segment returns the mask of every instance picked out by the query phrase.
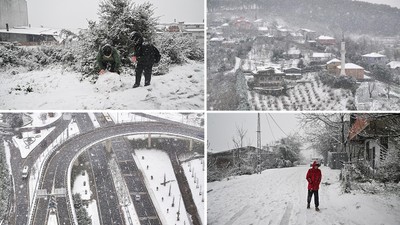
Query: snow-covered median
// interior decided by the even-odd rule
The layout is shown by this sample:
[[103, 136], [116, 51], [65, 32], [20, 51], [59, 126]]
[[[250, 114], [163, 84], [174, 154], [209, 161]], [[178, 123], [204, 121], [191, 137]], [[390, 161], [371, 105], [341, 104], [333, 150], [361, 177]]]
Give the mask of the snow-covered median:
[[319, 192], [321, 212], [317, 212], [312, 208], [306, 210], [307, 184], [305, 176], [309, 167], [298, 167], [265, 170], [260, 174], [245, 176], [239, 176], [229, 180], [208, 183], [208, 224], [212, 225], [217, 224], [260, 224], [281, 225], [285, 224], [308, 225], [334, 224], [359, 225], [383, 225], [400, 224], [400, 197], [392, 195], [348, 194], [341, 194], [338, 178], [340, 170], [332, 170], [326, 167], [321, 167], [322, 175], [322, 182]]
[[204, 67], [203, 62], [192, 61], [183, 65], [175, 66], [170, 69], [170, 72], [162, 76], [152, 76], [151, 86], [143, 87], [144, 77], [140, 88], [132, 88], [136, 78], [130, 74], [123, 74], [119, 75], [111, 73], [104, 74], [99, 79], [96, 84], [92, 84], [87, 80], [81, 81], [82, 75], [76, 72], [69, 72], [63, 71], [61, 67], [48, 68], [41, 71], [37, 71], [25, 72], [13, 75], [9, 72], [1, 72], [0, 88], [0, 108], [5, 109], [22, 109], [26, 110], [33, 109], [44, 109], [48, 110], [55, 109], [59, 110], [90, 109], [162, 109], [169, 110], [173, 109], [188, 110], [204, 109]]

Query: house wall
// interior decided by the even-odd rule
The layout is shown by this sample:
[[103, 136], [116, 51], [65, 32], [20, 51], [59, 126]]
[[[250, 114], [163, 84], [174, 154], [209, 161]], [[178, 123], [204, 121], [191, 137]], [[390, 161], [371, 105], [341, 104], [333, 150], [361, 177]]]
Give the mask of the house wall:
[[[347, 76], [350, 76], [356, 79], [357, 80], [363, 80], [364, 78], [364, 69], [346, 69], [345, 72]], [[340, 74], [340, 69], [336, 67], [336, 75], [339, 76]]]
[[26, 0], [0, 0], [0, 29], [5, 29], [8, 22], [9, 28], [11, 28], [15, 26], [28, 26], [28, 15], [27, 4]]

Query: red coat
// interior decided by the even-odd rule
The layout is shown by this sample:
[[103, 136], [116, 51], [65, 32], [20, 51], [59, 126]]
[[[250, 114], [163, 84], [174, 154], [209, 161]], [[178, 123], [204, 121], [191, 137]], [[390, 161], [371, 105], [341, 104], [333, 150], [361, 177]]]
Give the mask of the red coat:
[[317, 163], [315, 161], [312, 168], [308, 170], [306, 177], [306, 178], [308, 182], [308, 190], [317, 190], [319, 189], [319, 185], [321, 181], [322, 177], [321, 170], [317, 168], [318, 169], [314, 169], [314, 165]]

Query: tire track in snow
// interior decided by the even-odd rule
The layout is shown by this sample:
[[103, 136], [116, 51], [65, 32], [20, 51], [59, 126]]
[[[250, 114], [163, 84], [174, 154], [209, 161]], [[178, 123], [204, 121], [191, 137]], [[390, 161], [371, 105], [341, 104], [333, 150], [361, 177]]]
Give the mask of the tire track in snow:
[[250, 206], [246, 205], [240, 210], [238, 211], [240, 212], [235, 213], [231, 219], [227, 222], [226, 221], [225, 225], [231, 225], [242, 215], [246, 212], [249, 207]]
[[288, 203], [284, 213], [280, 223], [279, 225], [289, 225], [289, 221], [293, 207], [293, 203], [289, 202], [289, 205]]

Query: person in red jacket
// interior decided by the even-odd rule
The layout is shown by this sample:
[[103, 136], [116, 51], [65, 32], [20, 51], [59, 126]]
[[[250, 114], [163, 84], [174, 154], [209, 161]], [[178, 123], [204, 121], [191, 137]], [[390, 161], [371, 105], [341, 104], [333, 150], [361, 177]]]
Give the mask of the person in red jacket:
[[319, 194], [318, 196], [319, 185], [321, 181], [322, 177], [321, 170], [317, 167], [319, 167], [319, 165], [315, 160], [312, 165], [312, 168], [309, 169], [307, 173], [306, 178], [308, 182], [308, 191], [307, 204], [307, 208], [310, 208], [310, 204], [312, 196], [313, 194], [314, 196], [315, 210], [318, 211], [319, 211], [319, 207], [318, 209], [319, 203]]

